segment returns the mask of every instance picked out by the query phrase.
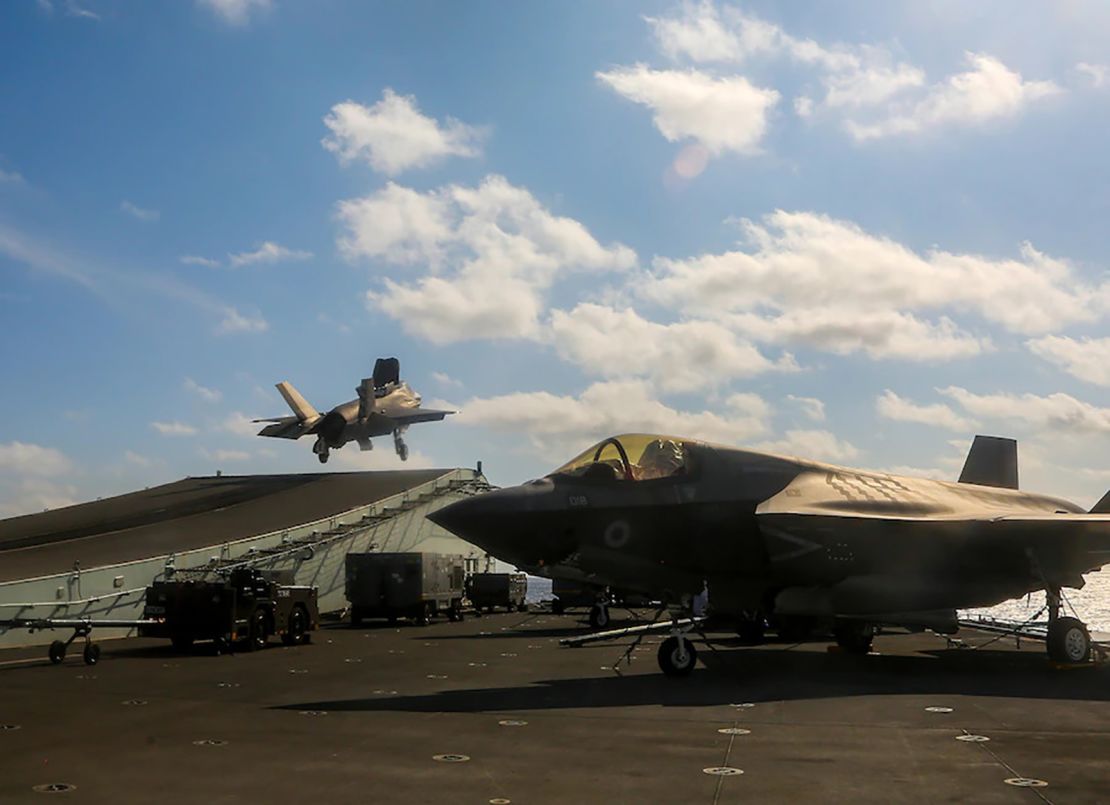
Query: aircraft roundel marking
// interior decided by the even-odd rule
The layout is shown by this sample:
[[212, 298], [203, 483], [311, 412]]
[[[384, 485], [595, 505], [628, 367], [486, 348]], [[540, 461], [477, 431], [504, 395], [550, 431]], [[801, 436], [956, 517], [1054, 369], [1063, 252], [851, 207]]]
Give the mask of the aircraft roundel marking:
[[605, 543], [608, 547], [616, 549], [624, 547], [629, 541], [631, 537], [631, 530], [629, 524], [624, 520], [615, 520], [606, 527], [603, 537]]

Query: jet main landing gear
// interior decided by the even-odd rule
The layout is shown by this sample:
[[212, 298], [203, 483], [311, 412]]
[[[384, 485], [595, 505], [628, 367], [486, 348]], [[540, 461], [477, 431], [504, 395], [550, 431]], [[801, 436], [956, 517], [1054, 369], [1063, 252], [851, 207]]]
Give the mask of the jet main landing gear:
[[1090, 661], [1091, 651], [1091, 641], [1086, 625], [1078, 619], [1070, 616], [1060, 617], [1061, 595], [1059, 588], [1046, 588], [1046, 594], [1049, 617], [1049, 624], [1046, 643], [1049, 659], [1061, 664], [1082, 664]]
[[327, 463], [329, 456], [329, 448], [327, 443], [322, 436], [315, 441], [313, 448], [313, 452], [317, 454], [319, 462], [322, 464]]
[[393, 434], [395, 450], [398, 457], [403, 461], [407, 461], [409, 453], [407, 444], [404, 442], [401, 430], [396, 430]]
[[589, 615], [589, 623], [591, 628], [596, 631], [603, 630], [609, 626], [610, 622], [609, 606], [605, 603], [597, 603], [592, 606]]

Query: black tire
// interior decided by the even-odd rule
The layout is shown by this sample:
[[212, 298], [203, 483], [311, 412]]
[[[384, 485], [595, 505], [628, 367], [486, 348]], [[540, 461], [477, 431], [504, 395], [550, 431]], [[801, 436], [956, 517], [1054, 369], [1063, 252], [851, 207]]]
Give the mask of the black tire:
[[66, 644], [60, 640], [56, 640], [51, 643], [48, 651], [48, 655], [51, 663], [56, 665], [63, 662], [66, 654]]
[[765, 623], [762, 617], [752, 619], [747, 619], [740, 621], [737, 627], [737, 633], [742, 643], [746, 645], [759, 645], [763, 643], [765, 639]]
[[194, 642], [194, 637], [189, 634], [175, 634], [171, 636], [171, 643], [175, 651], [182, 653], [189, 652]]
[[558, 598], [552, 600], [551, 608], [554, 615], [561, 615], [565, 613], [565, 608], [563, 604]]
[[252, 615], [249, 626], [248, 639], [248, 650], [255, 651], [265, 649], [268, 637], [267, 632], [266, 613], [261, 609], [257, 609]]
[[672, 677], [681, 677], [688, 676], [695, 667], [697, 659], [697, 651], [692, 642], [687, 639], [680, 640], [673, 635], [662, 642], [657, 654], [658, 664], [665, 675]]
[[95, 665], [99, 662], [100, 654], [100, 648], [98, 644], [91, 642], [87, 642], [84, 648], [83, 653], [84, 664], [91, 666]]
[[417, 625], [423, 627], [428, 625], [430, 620], [430, 607], [426, 604], [418, 612], [415, 619]]
[[318, 459], [321, 464], [327, 463], [329, 457], [327, 453], [318, 453]]
[[776, 617], [776, 631], [780, 639], [789, 642], [804, 642], [812, 636], [816, 626], [816, 619], [808, 616], [794, 615], [785, 615]]
[[1047, 648], [1050, 659], [1056, 662], [1064, 664], [1081, 664], [1089, 661], [1091, 652], [1089, 633], [1085, 624], [1073, 617], [1061, 617], [1049, 626], [1047, 638]]
[[307, 618], [303, 608], [298, 606], [293, 608], [289, 615], [286, 630], [282, 637], [283, 644], [287, 646], [294, 646], [303, 643], [307, 630]]
[[871, 651], [874, 634], [874, 628], [873, 624], [857, 621], [844, 621], [834, 624], [834, 635], [838, 645], [843, 651], [850, 654], [865, 655]]
[[217, 656], [228, 654], [230, 654], [231, 645], [229, 639], [225, 636], [219, 636], [214, 641], [214, 651]]
[[528, 611], [528, 604], [524, 602], [517, 605], [517, 612], [523, 613]]
[[596, 604], [591, 608], [589, 615], [589, 623], [591, 628], [597, 631], [605, 629], [610, 625], [610, 615], [608, 607]]

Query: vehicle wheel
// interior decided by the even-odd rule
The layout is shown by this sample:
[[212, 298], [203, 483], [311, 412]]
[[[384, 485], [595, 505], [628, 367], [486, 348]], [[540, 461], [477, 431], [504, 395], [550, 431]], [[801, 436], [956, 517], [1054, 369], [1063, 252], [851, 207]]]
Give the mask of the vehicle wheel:
[[249, 650], [256, 651], [265, 648], [267, 641], [266, 616], [263, 610], [260, 609], [255, 611], [251, 618], [249, 627], [248, 644]]
[[742, 643], [746, 645], [758, 645], [763, 643], [765, 638], [765, 623], [761, 616], [760, 618], [742, 620], [737, 627], [737, 633]]
[[528, 611], [528, 604], [523, 602], [517, 605], [517, 612], [523, 613]]
[[660, 668], [666, 676], [680, 677], [689, 675], [695, 666], [697, 657], [697, 652], [692, 642], [687, 639], [680, 640], [673, 635], [662, 642], [658, 651], [657, 657]]
[[66, 644], [60, 640], [56, 640], [51, 643], [48, 651], [48, 655], [51, 663], [56, 665], [62, 663], [65, 657], [66, 651]]
[[812, 636], [816, 623], [815, 619], [807, 616], [791, 615], [776, 616], [776, 631], [780, 639], [789, 642], [803, 642]]
[[592, 629], [597, 630], [602, 630], [608, 627], [610, 623], [610, 617], [608, 607], [596, 603], [590, 610], [589, 619], [589, 623]]
[[552, 600], [551, 608], [554, 615], [561, 615], [565, 613], [565, 608], [563, 604], [558, 598]]
[[230, 642], [226, 636], [219, 636], [214, 641], [214, 649], [217, 656], [231, 653], [230, 652]]
[[363, 616], [361, 611], [357, 608], [352, 607], [350, 614], [351, 620], [351, 626], [356, 627], [361, 626], [363, 621]]
[[286, 632], [282, 637], [283, 644], [287, 646], [292, 646], [300, 644], [304, 641], [307, 625], [304, 610], [300, 607], [294, 607], [289, 615]]
[[1086, 625], [1074, 617], [1061, 617], [1050, 625], [1047, 637], [1047, 646], [1049, 657], [1056, 662], [1071, 664], [1086, 663], [1090, 658], [1090, 638]]
[[834, 636], [841, 649], [847, 653], [861, 655], [865, 655], [871, 651], [875, 629], [873, 624], [856, 621], [842, 621], [835, 624], [834, 629]]
[[182, 653], [188, 652], [192, 647], [194, 640], [193, 636], [188, 634], [175, 634], [171, 636], [171, 643], [175, 651]]
[[98, 644], [91, 642], [87, 642], [84, 648], [83, 657], [85, 664], [90, 666], [95, 665], [98, 663], [100, 656], [100, 648]]
[[428, 626], [430, 619], [430, 609], [426, 604], [418, 613], [416, 617], [416, 624], [419, 626]]

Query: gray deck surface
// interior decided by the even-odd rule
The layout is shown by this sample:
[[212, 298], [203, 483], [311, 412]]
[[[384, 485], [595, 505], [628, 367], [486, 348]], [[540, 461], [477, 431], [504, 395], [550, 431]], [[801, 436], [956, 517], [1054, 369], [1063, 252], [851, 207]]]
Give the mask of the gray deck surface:
[[446, 474], [449, 470], [430, 470], [207, 477], [190, 478], [129, 494], [32, 515], [0, 520], [0, 582], [71, 571], [75, 559], [88, 568], [179, 552], [294, 526], [333, 515], [393, 495]]
[[[857, 657], [828, 652], [826, 643], [741, 648], [727, 640], [685, 681], [662, 677], [653, 660], [658, 636], [644, 643], [625, 678], [608, 671], [624, 643], [560, 649], [555, 640], [580, 630], [576, 616], [513, 614], [419, 627], [329, 628], [317, 633], [314, 645], [217, 658], [198, 646], [193, 655], [177, 656], [166, 645], [148, 640], [105, 642], [102, 663], [88, 670], [75, 655], [58, 668], [44, 663], [40, 649], [0, 652], [0, 724], [20, 724], [20, 730], [0, 730], [0, 802], [42, 802], [35, 785], [63, 782], [78, 786], [58, 801], [100, 802], [535, 803], [769, 803], [1106, 802], [1110, 797], [1110, 669], [1051, 670], [1039, 644], [1002, 640], [980, 650], [951, 650], [935, 635], [886, 635], [876, 638], [877, 656]], [[1003, 782], [1018, 775], [1045, 780], [1045, 789], [1017, 789]], [[743, 769], [742, 776], [710, 777], [702, 769], [722, 765]], [[437, 763], [433, 754], [468, 754], [468, 763]], [[989, 736], [988, 744], [957, 741], [965, 733]], [[973, 645], [991, 637], [973, 631], [962, 636]], [[720, 734], [727, 727], [750, 729], [748, 736]], [[926, 713], [928, 706], [951, 706], [951, 714]], [[221, 746], [195, 746], [202, 738], [228, 742]], [[503, 720], [526, 720], [523, 726], [501, 726]]]

